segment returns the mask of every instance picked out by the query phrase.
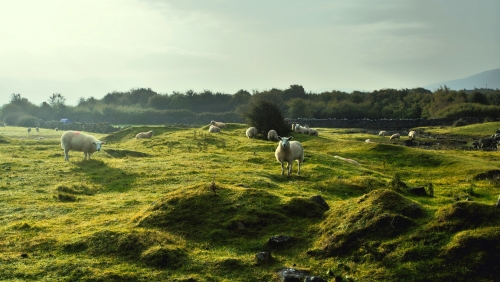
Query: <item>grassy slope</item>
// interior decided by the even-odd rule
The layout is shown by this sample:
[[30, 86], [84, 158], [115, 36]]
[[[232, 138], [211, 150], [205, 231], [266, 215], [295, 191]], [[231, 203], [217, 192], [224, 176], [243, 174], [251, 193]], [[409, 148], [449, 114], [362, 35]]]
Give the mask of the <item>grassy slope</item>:
[[[448, 254], [471, 242], [495, 239], [498, 223], [478, 225], [471, 229], [445, 225], [437, 220], [440, 215], [444, 218], [456, 210], [456, 199], [474, 198], [479, 215], [489, 215], [489, 211], [480, 209], [494, 204], [498, 193], [498, 182], [493, 180], [473, 180], [474, 175], [499, 168], [499, 152], [416, 149], [393, 144], [385, 137], [332, 129], [319, 129], [320, 138], [293, 134], [304, 145], [306, 152], [301, 176], [296, 175], [296, 164], [291, 178], [281, 176], [279, 166], [274, 157], [276, 142], [246, 139], [243, 125], [231, 124], [221, 134], [209, 135], [206, 128], [181, 129], [158, 127], [134, 127], [108, 136], [93, 134], [107, 142], [103, 151], [95, 154], [91, 161], [82, 161], [83, 153], [70, 151], [70, 162], [65, 162], [59, 142], [60, 132], [44, 129], [28, 136], [24, 128], [0, 127], [0, 279], [18, 279], [52, 281], [56, 277], [64, 281], [148, 281], [155, 280], [190, 281], [271, 281], [277, 268], [294, 265], [322, 276], [330, 269], [340, 275], [363, 281], [378, 277], [383, 280], [422, 279], [422, 269], [428, 270], [428, 264], [420, 259], [409, 260], [404, 257], [425, 257], [424, 253]], [[358, 218], [369, 206], [355, 205], [364, 197], [369, 197], [370, 203], [380, 201], [371, 191], [387, 188], [397, 172], [409, 186], [426, 186], [432, 182], [435, 197], [417, 197], [402, 193], [421, 207], [425, 216], [409, 218], [410, 227], [393, 236], [376, 235], [366, 237], [366, 245], [329, 245], [335, 237], [350, 243], [349, 224], [361, 224], [347, 219]], [[267, 249], [267, 238], [278, 234], [286, 234], [294, 237], [294, 244], [284, 249], [272, 249], [274, 263], [255, 265], [254, 254]], [[441, 129], [474, 139], [492, 134], [500, 124], [490, 123], [456, 129]], [[312, 211], [306, 199], [320, 194], [332, 208], [323, 216]], [[135, 133], [151, 129], [156, 132], [152, 140], [134, 140]], [[442, 267], [441, 272], [468, 277], [468, 271]], [[353, 159], [359, 162], [358, 166], [336, 159], [335, 155]], [[365, 225], [353, 229], [363, 232], [370, 231], [370, 218]], [[405, 238], [416, 236], [425, 239], [410, 241]], [[341, 253], [326, 252], [325, 246]], [[209, 188], [215, 179], [215, 193]], [[238, 228], [238, 221], [245, 225], [244, 229]], [[338, 215], [347, 221], [337, 221]], [[469, 259], [484, 262], [481, 258]]]

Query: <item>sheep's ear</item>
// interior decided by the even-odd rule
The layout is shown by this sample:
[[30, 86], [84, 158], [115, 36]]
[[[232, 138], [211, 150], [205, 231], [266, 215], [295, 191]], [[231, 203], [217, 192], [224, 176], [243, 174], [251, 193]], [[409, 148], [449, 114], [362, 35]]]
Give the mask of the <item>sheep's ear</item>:
[[277, 139], [281, 141], [282, 139], [282, 137], [278, 136]]
[[293, 136], [290, 136], [289, 138], [288, 136], [288, 140], [292, 140], [293, 138]]

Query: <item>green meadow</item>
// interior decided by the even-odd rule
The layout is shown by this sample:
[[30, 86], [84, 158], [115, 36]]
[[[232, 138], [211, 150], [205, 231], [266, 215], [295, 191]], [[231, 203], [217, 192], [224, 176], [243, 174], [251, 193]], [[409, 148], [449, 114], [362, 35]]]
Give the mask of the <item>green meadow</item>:
[[[70, 151], [70, 162], [65, 162], [59, 139], [62, 132], [44, 128], [29, 134], [24, 127], [0, 127], [0, 281], [278, 281], [277, 271], [282, 268], [295, 268], [330, 281], [497, 281], [500, 274], [500, 209], [495, 207], [500, 191], [500, 152], [438, 147], [436, 139], [418, 135], [417, 141], [433, 143], [430, 147], [404, 147], [405, 136], [395, 141], [356, 129], [319, 128], [319, 137], [289, 133], [305, 147], [305, 159], [298, 177], [295, 161], [292, 177], [281, 176], [281, 167], [273, 155], [278, 143], [261, 139], [250, 139], [245, 136], [246, 124], [228, 124], [228, 128], [217, 134], [208, 134], [208, 127], [186, 128], [151, 126], [134, 126], [109, 135], [90, 133], [106, 143], [101, 151], [94, 153], [90, 161], [83, 161], [83, 153]], [[474, 139], [494, 134], [500, 123], [493, 122], [460, 127], [420, 128], [431, 135], [459, 137], [470, 145]], [[290, 241], [278, 246], [267, 243], [275, 235], [289, 235]], [[154, 130], [154, 138], [135, 140], [136, 133]], [[270, 252], [273, 259], [263, 262], [255, 259], [259, 252]], [[427, 196], [413, 195], [408, 188], [424, 187]], [[328, 205], [328, 209], [310, 199], [320, 195]], [[334, 157], [354, 159], [359, 166]]]

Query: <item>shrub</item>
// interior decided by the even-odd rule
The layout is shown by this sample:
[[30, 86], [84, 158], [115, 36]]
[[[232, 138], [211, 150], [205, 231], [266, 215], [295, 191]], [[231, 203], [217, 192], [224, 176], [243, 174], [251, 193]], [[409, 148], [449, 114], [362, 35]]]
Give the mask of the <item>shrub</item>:
[[253, 102], [249, 105], [248, 110], [243, 113], [243, 116], [247, 121], [249, 125], [257, 128], [259, 134], [266, 136], [269, 130], [273, 129], [277, 131], [278, 135], [285, 136], [289, 131], [289, 126], [286, 125], [281, 109], [275, 103], [264, 100], [258, 100]]

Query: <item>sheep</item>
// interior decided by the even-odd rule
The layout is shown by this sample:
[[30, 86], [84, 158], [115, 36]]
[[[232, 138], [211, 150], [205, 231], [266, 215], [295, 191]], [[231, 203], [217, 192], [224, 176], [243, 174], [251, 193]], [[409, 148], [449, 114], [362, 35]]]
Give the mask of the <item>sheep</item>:
[[284, 163], [287, 162], [287, 176], [290, 176], [292, 169], [293, 161], [296, 160], [298, 161], [298, 170], [297, 175], [300, 175], [300, 166], [304, 159], [304, 149], [301, 143], [297, 141], [293, 141], [289, 142], [294, 138], [292, 136], [288, 137], [282, 137], [278, 136], [279, 143], [275, 153], [276, 160], [281, 163], [281, 175], [284, 175]]
[[398, 133], [393, 134], [390, 138], [390, 140], [397, 139], [395, 138], [400, 139], [400, 134]]
[[31, 131], [31, 127], [28, 127], [27, 130], [27, 131], [29, 135]]
[[222, 130], [220, 128], [216, 126], [210, 125], [209, 129], [209, 133], [218, 133]]
[[409, 139], [415, 139], [417, 133], [415, 132], [417, 131], [410, 131], [408, 134]]
[[59, 131], [59, 130], [56, 126], [55, 131]]
[[269, 131], [267, 136], [268, 138], [268, 140], [273, 141], [277, 141], [278, 139], [278, 135], [276, 131], [272, 129], [270, 130]]
[[309, 134], [309, 128], [307, 127], [302, 127], [301, 125], [300, 129], [300, 133], [303, 134]]
[[315, 129], [313, 129], [309, 128], [308, 131], [309, 135], [314, 136], [318, 136], [318, 131]]
[[380, 131], [378, 135], [381, 136], [386, 136], [387, 135], [387, 131], [381, 130], [383, 131]]
[[296, 124], [294, 123], [292, 123], [291, 130], [294, 131], [295, 131], [295, 128]]
[[302, 133], [300, 124], [295, 124], [294, 131], [297, 133]]
[[226, 128], [226, 127], [225, 123], [219, 122], [212, 120], [210, 124], [215, 126], [219, 128]]
[[81, 133], [77, 131], [66, 131], [61, 137], [61, 147], [63, 148], [65, 156], [65, 161], [69, 161], [69, 154], [68, 154], [70, 150], [76, 151], [80, 151], [84, 153], [84, 160], [90, 160], [91, 155], [95, 152], [100, 152], [102, 145], [106, 143], [95, 138], [94, 136]]
[[36, 132], [39, 132], [39, 127], [37, 125], [36, 130]]
[[249, 138], [256, 138], [258, 133], [258, 132], [257, 128], [253, 127], [251, 127], [246, 130], [246, 136]]
[[148, 139], [152, 137], [154, 134], [155, 133], [151, 130], [147, 132], [142, 132], [138, 133], [135, 137], [135, 139], [140, 139], [144, 138]]

